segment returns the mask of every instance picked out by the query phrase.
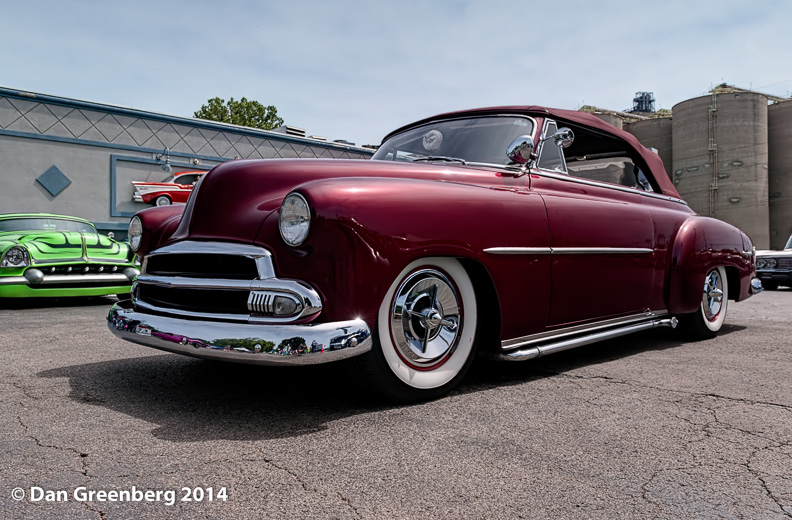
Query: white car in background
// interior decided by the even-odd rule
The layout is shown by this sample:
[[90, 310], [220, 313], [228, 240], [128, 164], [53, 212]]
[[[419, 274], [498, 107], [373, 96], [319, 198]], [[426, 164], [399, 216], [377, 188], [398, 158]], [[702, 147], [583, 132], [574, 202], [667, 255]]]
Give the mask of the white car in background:
[[783, 251], [766, 250], [762, 251], [757, 251], [757, 258], [756, 262], [757, 274], [765, 289], [774, 290], [781, 286], [785, 286], [792, 287], [792, 236], [790, 236]]

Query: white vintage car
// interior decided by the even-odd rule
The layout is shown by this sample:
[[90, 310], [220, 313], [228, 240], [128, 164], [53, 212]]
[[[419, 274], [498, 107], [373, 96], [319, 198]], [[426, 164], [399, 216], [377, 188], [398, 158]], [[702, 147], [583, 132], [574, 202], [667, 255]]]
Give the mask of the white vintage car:
[[761, 251], [757, 251], [757, 274], [762, 283], [763, 287], [770, 290], [774, 290], [781, 286], [785, 286], [792, 287], [792, 234], [788, 240], [783, 251], [765, 250]]

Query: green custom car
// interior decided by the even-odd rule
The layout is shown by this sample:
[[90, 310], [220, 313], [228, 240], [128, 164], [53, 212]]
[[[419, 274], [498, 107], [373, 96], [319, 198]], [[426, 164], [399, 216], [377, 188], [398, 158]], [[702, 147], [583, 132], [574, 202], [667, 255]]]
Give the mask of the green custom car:
[[126, 244], [116, 242], [110, 237], [98, 234], [93, 224], [81, 218], [41, 213], [0, 214], [0, 298], [82, 296], [124, 295], [129, 293], [132, 282], [139, 272], [130, 260], [134, 257]]

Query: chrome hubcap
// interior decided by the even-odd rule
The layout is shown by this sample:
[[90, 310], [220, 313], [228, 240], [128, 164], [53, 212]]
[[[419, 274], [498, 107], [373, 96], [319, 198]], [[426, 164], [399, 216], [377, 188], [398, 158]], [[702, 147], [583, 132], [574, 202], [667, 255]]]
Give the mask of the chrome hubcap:
[[722, 305], [724, 295], [723, 290], [723, 281], [717, 269], [713, 270], [708, 273], [705, 282], [703, 292], [702, 307], [706, 318], [710, 321], [714, 321], [719, 315]]
[[441, 364], [452, 354], [458, 342], [462, 325], [462, 309], [460, 300], [455, 289], [447, 277], [438, 271], [426, 269], [418, 271], [407, 277], [397, 289], [391, 311], [391, 337], [402, 358], [409, 363], [425, 369]]

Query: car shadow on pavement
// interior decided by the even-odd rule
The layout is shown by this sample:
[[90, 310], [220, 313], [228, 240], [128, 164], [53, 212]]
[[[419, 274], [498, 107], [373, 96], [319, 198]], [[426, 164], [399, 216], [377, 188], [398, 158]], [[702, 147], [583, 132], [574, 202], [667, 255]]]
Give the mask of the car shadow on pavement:
[[[260, 440], [295, 437], [328, 429], [328, 423], [350, 416], [395, 408], [366, 389], [354, 373], [354, 364], [347, 361], [332, 364], [302, 367], [264, 367], [207, 361], [169, 354], [163, 354], [56, 368], [38, 373], [41, 378], [68, 378], [70, 387], [69, 397], [79, 404], [98, 406], [157, 425], [151, 433], [158, 438], [174, 442], [190, 442], [210, 440]], [[647, 351], [674, 348], [683, 344], [671, 330], [657, 330], [615, 339], [526, 362], [477, 363], [465, 381], [451, 395], [473, 393], [497, 387], [528, 383], [581, 367], [608, 362]], [[728, 334], [745, 327], [725, 325], [721, 333]]]
[[[526, 361], [502, 362], [494, 361], [479, 363], [473, 367], [464, 387], [460, 388], [460, 392], [474, 392], [498, 386], [506, 386], [557, 375], [580, 368], [614, 361], [644, 352], [672, 349], [686, 345], [694, 346], [699, 342], [683, 339], [677, 331], [669, 328], [662, 328], [628, 335], [592, 344], [550, 355]], [[718, 333], [719, 337], [746, 329], [746, 326], [725, 324]]]

